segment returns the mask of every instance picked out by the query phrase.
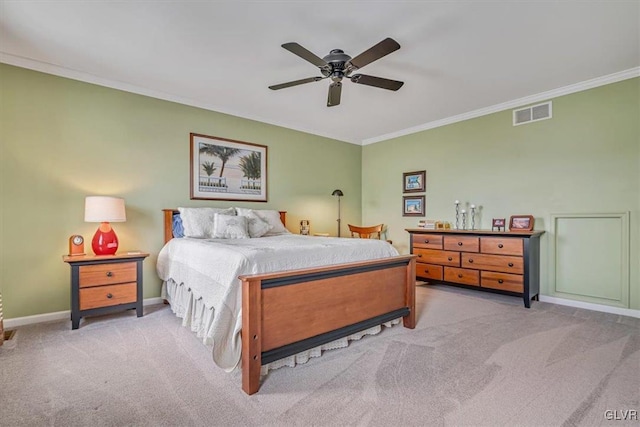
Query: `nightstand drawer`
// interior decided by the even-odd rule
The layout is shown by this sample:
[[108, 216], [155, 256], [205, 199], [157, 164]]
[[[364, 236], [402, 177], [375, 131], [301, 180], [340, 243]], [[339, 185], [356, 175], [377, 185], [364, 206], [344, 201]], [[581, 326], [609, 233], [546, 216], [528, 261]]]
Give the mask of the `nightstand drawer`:
[[80, 310], [86, 310], [96, 308], [136, 302], [137, 296], [137, 287], [135, 282], [131, 283], [80, 289]]
[[123, 263], [115, 263], [79, 266], [79, 287], [81, 288], [114, 284], [121, 283], [135, 282], [137, 278], [136, 262], [127, 262]]

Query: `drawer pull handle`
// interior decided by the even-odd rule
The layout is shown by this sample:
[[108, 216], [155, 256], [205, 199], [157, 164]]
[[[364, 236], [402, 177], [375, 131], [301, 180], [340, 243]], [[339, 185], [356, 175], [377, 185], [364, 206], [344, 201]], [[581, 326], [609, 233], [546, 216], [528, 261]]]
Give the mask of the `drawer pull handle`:
[[458, 278], [462, 278], [464, 276], [462, 274], [458, 274]]
[[515, 265], [513, 263], [509, 263], [508, 265], [509, 267], [513, 267]]
[[448, 257], [448, 261], [452, 261], [454, 259], [452, 257]]
[[498, 283], [502, 284], [503, 283], [503, 279], [498, 279]]
[[503, 244], [499, 243], [501, 244], [498, 244], [498, 248], [503, 248]]
[[462, 246], [464, 244], [462, 242], [458, 242], [458, 246]]
[[106, 274], [107, 277], [112, 277], [113, 275], [114, 274], [110, 271], [109, 270]]
[[473, 259], [469, 259], [468, 261], [469, 263], [473, 263]]
[[421, 258], [422, 256], [422, 254], [418, 254], [418, 257]]
[[109, 293], [106, 295], [108, 299], [110, 299], [114, 296], [110, 293]]
[[426, 268], [425, 273], [427, 273], [428, 275], [429, 271], [428, 268], [427, 270]]
[[425, 243], [429, 243], [429, 240], [427, 239], [423, 242]]

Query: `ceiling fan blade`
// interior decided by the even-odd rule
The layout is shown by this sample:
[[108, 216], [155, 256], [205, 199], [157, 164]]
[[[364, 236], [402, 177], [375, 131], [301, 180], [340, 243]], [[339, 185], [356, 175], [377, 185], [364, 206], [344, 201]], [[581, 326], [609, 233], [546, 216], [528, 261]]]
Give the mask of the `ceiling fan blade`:
[[366, 65], [383, 57], [399, 49], [400, 45], [394, 40], [390, 38], [387, 38], [365, 51], [350, 60], [350, 64], [356, 69], [362, 68]]
[[335, 82], [330, 85], [328, 94], [327, 107], [336, 106], [340, 104], [341, 93], [342, 83], [340, 82]]
[[322, 59], [311, 52], [297, 43], [293, 42], [282, 44], [283, 48], [313, 64], [321, 68], [328, 66], [327, 62]]
[[404, 82], [400, 81], [393, 80], [367, 75], [357, 74], [350, 77], [351, 81], [355, 83], [362, 84], [370, 86], [377, 87], [389, 90], [396, 91], [403, 86]]
[[323, 79], [323, 77], [309, 77], [311, 78], [299, 79], [301, 80], [292, 81], [275, 85], [269, 86], [269, 89], [276, 90], [277, 90], [294, 86], [307, 83], [314, 82], [318, 81]]

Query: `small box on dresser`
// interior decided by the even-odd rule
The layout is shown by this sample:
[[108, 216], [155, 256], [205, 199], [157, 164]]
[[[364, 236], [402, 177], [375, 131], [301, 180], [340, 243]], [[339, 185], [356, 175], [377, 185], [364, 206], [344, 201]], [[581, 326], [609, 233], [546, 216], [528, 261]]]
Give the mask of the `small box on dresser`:
[[64, 256], [63, 260], [71, 266], [71, 307], [72, 329], [78, 329], [81, 318], [90, 315], [98, 315], [126, 309], [136, 309], [137, 317], [142, 317], [143, 313], [142, 300], [142, 286], [143, 282], [142, 271], [142, 263], [149, 253], [135, 252], [136, 253], [99, 256]]
[[472, 287], [477, 289], [514, 295], [522, 297], [525, 307], [529, 308], [531, 299], [537, 299], [539, 294], [540, 242], [540, 237], [545, 231], [502, 232], [475, 230], [442, 230], [406, 229], [410, 234], [410, 253], [417, 255], [416, 278], [430, 282]]

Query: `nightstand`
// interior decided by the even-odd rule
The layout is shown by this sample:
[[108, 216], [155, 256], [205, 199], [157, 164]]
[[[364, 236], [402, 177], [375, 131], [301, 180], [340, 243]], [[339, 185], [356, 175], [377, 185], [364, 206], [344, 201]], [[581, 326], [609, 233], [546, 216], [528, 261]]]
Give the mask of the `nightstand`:
[[142, 317], [143, 313], [142, 298], [143, 271], [142, 264], [148, 253], [136, 252], [137, 253], [99, 256], [64, 256], [62, 260], [71, 266], [71, 311], [72, 329], [78, 329], [81, 318], [85, 316], [105, 314], [115, 311], [136, 308], [137, 317]]

